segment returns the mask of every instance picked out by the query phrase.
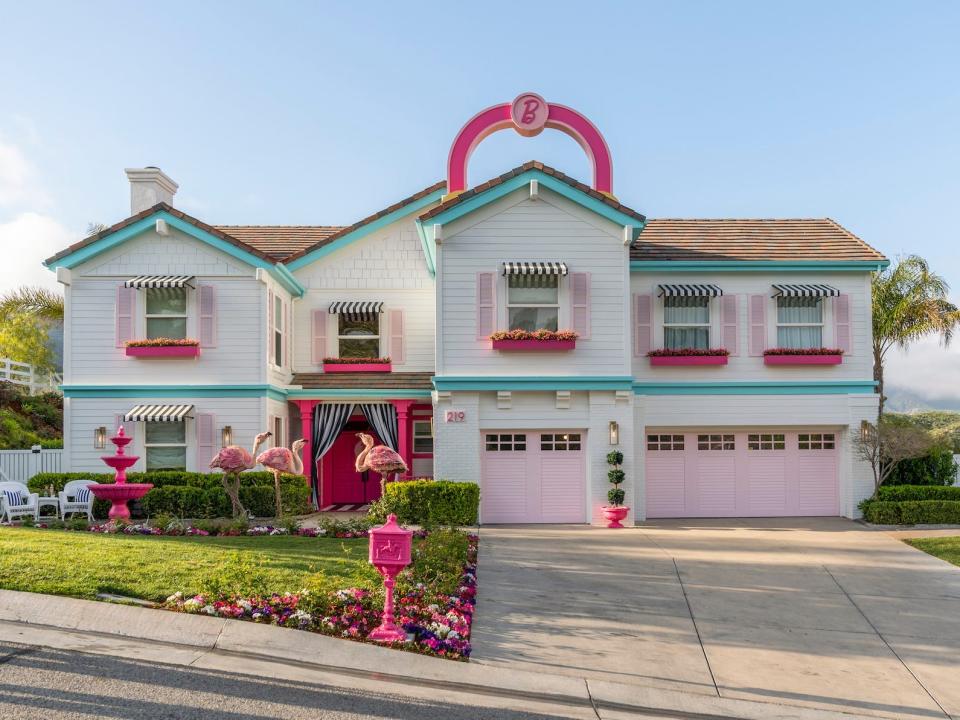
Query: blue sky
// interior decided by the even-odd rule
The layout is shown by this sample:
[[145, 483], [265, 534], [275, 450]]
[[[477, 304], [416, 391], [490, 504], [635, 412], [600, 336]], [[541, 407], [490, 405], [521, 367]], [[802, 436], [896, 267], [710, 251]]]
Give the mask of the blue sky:
[[[529, 90], [581, 110], [601, 128], [613, 152], [615, 192], [623, 202], [653, 217], [832, 217], [889, 255], [921, 253], [960, 290], [960, 270], [952, 212], [960, 193], [960, 42], [960, 2], [865, 2], [485, 3], [19, 2], [0, 0], [0, 248], [18, 258], [0, 269], [0, 289], [44, 278], [36, 263], [45, 255], [78, 238], [89, 221], [112, 223], [128, 214], [128, 194], [123, 167], [157, 164], [181, 184], [176, 205], [210, 223], [348, 224], [442, 178], [449, 144], [462, 123], [479, 109]], [[473, 184], [535, 157], [588, 181], [589, 165], [573, 141], [556, 132], [529, 139], [501, 132], [479, 146], [469, 170]], [[910, 359], [958, 365], [959, 355], [920, 347]]]

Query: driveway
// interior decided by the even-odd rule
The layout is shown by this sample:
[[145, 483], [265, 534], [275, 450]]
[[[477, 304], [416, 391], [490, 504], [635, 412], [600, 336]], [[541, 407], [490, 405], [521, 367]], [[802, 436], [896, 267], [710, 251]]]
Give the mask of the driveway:
[[938, 718], [960, 715], [960, 569], [910, 547], [891, 536], [843, 519], [653, 521], [642, 527], [617, 531], [580, 526], [505, 526], [481, 528], [478, 611], [473, 625], [474, 661], [595, 679], [880, 716]]

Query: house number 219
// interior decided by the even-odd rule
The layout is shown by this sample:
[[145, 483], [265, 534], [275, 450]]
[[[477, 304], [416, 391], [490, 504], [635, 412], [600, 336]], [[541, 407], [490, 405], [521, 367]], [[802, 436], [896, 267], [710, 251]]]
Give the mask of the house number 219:
[[455, 423], [464, 422], [465, 418], [465, 412], [461, 410], [450, 410], [445, 412], [445, 422], [450, 423]]

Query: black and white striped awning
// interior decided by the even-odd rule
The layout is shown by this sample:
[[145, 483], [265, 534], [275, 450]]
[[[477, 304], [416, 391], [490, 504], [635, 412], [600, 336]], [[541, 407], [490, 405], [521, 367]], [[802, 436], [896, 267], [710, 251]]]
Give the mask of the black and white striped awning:
[[190, 283], [194, 278], [194, 276], [137, 276], [125, 281], [124, 286], [128, 288], [144, 289], [149, 288], [176, 288], [193, 287]]
[[188, 418], [194, 407], [191, 403], [182, 405], [137, 405], [124, 415], [124, 422], [181, 422]]
[[817, 284], [773, 284], [774, 291], [774, 297], [780, 296], [787, 297], [832, 297], [841, 295], [839, 290], [829, 285]]
[[352, 319], [363, 320], [374, 320], [383, 310], [384, 301], [335, 301], [329, 307], [329, 314], [342, 314]]
[[723, 295], [722, 289], [715, 285], [711, 284], [658, 284], [659, 296], [672, 297], [718, 297]]
[[567, 265], [563, 262], [555, 261], [514, 261], [503, 263], [503, 276], [518, 275], [568, 275], [568, 270]]

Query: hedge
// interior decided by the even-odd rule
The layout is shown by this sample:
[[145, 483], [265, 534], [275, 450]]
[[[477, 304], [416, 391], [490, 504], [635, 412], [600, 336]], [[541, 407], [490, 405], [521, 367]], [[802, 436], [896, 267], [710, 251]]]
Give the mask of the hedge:
[[960, 500], [907, 500], [905, 501], [871, 501], [863, 505], [864, 518], [867, 522], [886, 525], [945, 524], [960, 524]]
[[960, 501], [960, 487], [949, 487], [934, 485], [885, 485], [880, 487], [877, 500], [884, 501], [942, 500]]
[[884, 485], [914, 485], [951, 486], [957, 478], [957, 467], [954, 461], [952, 448], [946, 447], [936, 447], [923, 457], [903, 460], [898, 463]]
[[400, 522], [419, 525], [423, 527], [448, 526], [467, 526], [477, 524], [480, 494], [479, 485], [471, 482], [457, 482], [441, 480], [420, 479], [416, 480], [387, 483], [385, 496], [371, 508], [371, 516], [381, 523], [390, 512], [396, 514]]

